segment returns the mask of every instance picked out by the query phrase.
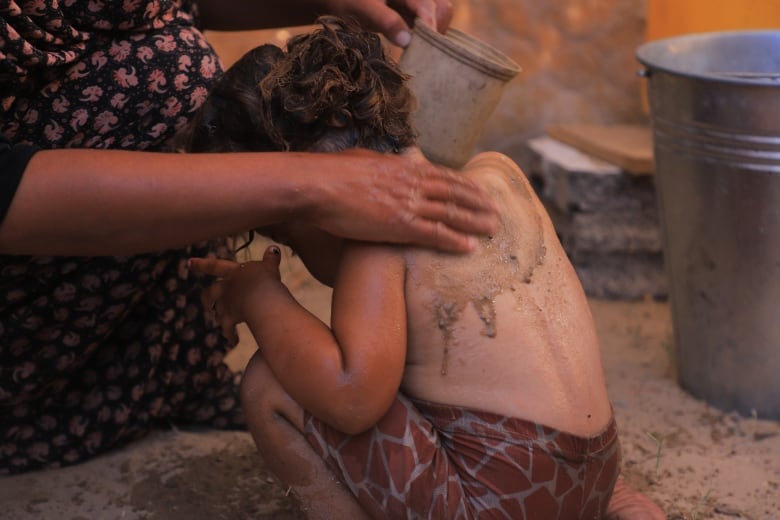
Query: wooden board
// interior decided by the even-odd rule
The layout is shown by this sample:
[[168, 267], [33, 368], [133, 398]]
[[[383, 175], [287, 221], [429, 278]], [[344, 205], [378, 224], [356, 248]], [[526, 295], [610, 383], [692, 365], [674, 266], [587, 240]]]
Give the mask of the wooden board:
[[547, 129], [547, 135], [593, 156], [614, 164], [627, 172], [638, 175], [653, 174], [653, 164], [652, 135], [650, 126], [636, 125], [605, 125], [568, 124], [552, 126]]

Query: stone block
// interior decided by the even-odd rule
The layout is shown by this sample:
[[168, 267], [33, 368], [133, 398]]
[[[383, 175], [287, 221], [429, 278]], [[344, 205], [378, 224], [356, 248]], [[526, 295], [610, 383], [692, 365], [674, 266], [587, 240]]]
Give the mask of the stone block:
[[591, 297], [614, 299], [664, 298], [668, 295], [667, 282], [663, 264], [663, 251], [653, 177], [649, 175], [631, 175], [614, 165], [593, 157], [557, 140], [544, 136], [528, 141], [530, 162], [526, 172], [548, 212], [561, 242], [582, 282], [586, 294]]
[[572, 213], [571, 228], [568, 239], [573, 254], [579, 251], [623, 252], [631, 253], [638, 252], [662, 252], [662, 246], [660, 232], [655, 213], [646, 210], [632, 211], [621, 210], [617, 211], [582, 213]]
[[639, 299], [649, 297], [656, 299], [665, 299], [668, 295], [667, 278], [665, 274], [662, 253], [594, 253], [580, 253], [572, 262], [587, 295], [591, 297], [609, 299]]
[[571, 256], [579, 252], [662, 252], [662, 242], [658, 225], [656, 212], [643, 209], [632, 211], [626, 209], [598, 212], [572, 212], [564, 214], [555, 208], [550, 208], [550, 214], [562, 244]]
[[[529, 141], [528, 146], [531, 151], [529, 171], [527, 173], [539, 190], [540, 197], [551, 203], [560, 211], [567, 212], [572, 208], [587, 209], [593, 206], [598, 206], [603, 197], [597, 194], [614, 191], [613, 185], [619, 182], [622, 172], [618, 167], [582, 153], [574, 148], [548, 137], [540, 137]], [[572, 178], [586, 174], [591, 189], [572, 193]], [[590, 190], [596, 195], [592, 197]]]
[[655, 189], [653, 177], [648, 175], [629, 175], [616, 166], [586, 154], [557, 140], [545, 136], [529, 140], [528, 145], [530, 152], [530, 165], [528, 173], [543, 198], [551, 202], [562, 212], [577, 211], [586, 212], [611, 210], [656, 211]]

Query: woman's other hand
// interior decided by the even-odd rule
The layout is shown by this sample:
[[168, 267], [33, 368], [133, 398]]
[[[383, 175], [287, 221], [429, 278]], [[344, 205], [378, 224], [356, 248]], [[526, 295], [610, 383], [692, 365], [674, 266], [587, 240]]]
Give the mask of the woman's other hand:
[[[265, 303], [271, 301], [276, 290], [288, 291], [281, 281], [279, 269], [281, 258], [281, 252], [278, 246], [272, 245], [265, 249], [262, 261], [255, 261], [244, 263], [238, 263], [228, 260], [213, 258], [191, 258], [188, 263], [192, 272], [216, 277], [217, 281], [202, 292], [201, 300], [205, 308], [212, 312], [223, 336], [235, 345], [238, 341], [237, 324], [247, 321], [247, 311], [260, 312]], [[257, 302], [263, 302], [260, 306]]]

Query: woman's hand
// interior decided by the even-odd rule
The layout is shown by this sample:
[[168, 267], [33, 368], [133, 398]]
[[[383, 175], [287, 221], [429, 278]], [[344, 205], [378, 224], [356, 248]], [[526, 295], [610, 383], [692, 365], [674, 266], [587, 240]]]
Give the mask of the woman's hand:
[[368, 29], [381, 33], [398, 46], [405, 47], [410, 42], [410, 28], [416, 18], [443, 33], [449, 26], [453, 12], [451, 0], [280, 0], [260, 2], [243, 0], [199, 0], [198, 4], [202, 23], [206, 29], [221, 30], [246, 30], [284, 27], [313, 24], [317, 16], [328, 14], [344, 17], [351, 16]]
[[411, 36], [409, 31], [414, 22], [418, 18], [424, 23], [442, 33], [446, 31], [449, 26], [453, 13], [453, 8], [451, 0], [331, 0], [329, 4], [330, 14], [353, 16], [368, 29], [382, 33], [392, 42], [402, 47], [408, 45]]
[[469, 252], [477, 246], [478, 237], [495, 233], [499, 225], [499, 216], [487, 191], [470, 179], [411, 154], [403, 155], [378, 154], [361, 150], [351, 150], [339, 153], [317, 155], [317, 167], [320, 171], [320, 184], [311, 181], [311, 191], [316, 192], [318, 202], [304, 218], [309, 223], [335, 236], [357, 240], [412, 244], [453, 252]]
[[[250, 309], [256, 314], [263, 307], [257, 305], [257, 301], [269, 301], [277, 290], [287, 291], [281, 280], [279, 269], [281, 254], [278, 246], [272, 245], [265, 249], [262, 261], [254, 261], [240, 264], [229, 260], [210, 258], [190, 258], [189, 267], [193, 272], [217, 277], [217, 281], [202, 292], [201, 299], [204, 307], [212, 312], [224, 336], [235, 345], [238, 341], [237, 324], [247, 321], [247, 314]], [[261, 295], [258, 299], [254, 299], [257, 295]]]

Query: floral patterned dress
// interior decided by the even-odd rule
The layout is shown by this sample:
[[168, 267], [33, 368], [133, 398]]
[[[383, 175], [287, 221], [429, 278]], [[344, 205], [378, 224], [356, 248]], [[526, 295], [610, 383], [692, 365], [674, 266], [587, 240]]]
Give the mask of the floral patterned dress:
[[[207, 323], [198, 295], [207, 281], [191, 276], [185, 264], [188, 256], [230, 256], [224, 241], [194, 245], [183, 250], [123, 257], [64, 258], [60, 257], [0, 256], [0, 475], [77, 463], [140, 437], [156, 425], [195, 423], [224, 428], [244, 427], [238, 402], [238, 377], [222, 362], [228, 347], [212, 323]], [[196, 25], [197, 13], [190, 0], [0, 0], [0, 130], [14, 144], [32, 144], [44, 148], [113, 148], [137, 150], [164, 150], [176, 130], [185, 124], [204, 99], [211, 83], [221, 72], [220, 62]]]

